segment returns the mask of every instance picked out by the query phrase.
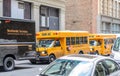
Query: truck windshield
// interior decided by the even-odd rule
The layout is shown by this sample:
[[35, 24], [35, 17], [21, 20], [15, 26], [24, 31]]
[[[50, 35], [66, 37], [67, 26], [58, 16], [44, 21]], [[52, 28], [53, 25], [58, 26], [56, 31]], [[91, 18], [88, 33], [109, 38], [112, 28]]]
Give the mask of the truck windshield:
[[97, 41], [93, 40], [91, 41], [90, 42], [90, 46], [97, 46]]
[[113, 46], [113, 50], [115, 51], [119, 51], [120, 45], [120, 37], [118, 37], [115, 42]]
[[42, 47], [50, 47], [54, 44], [54, 40], [40, 40], [39, 42], [39, 46]]
[[93, 40], [91, 41], [90, 42], [90, 46], [100, 46], [101, 44], [101, 42], [97, 40]]

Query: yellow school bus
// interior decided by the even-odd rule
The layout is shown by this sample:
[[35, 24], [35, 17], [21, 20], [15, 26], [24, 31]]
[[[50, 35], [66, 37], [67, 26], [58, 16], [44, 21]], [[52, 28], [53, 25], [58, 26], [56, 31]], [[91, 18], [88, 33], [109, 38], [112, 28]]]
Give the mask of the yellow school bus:
[[106, 55], [110, 55], [111, 53], [111, 49], [115, 39], [116, 39], [116, 35], [112, 34], [90, 34], [89, 38], [90, 48], [91, 53], [95, 54]]
[[40, 31], [42, 32], [38, 32], [36, 35], [36, 40], [37, 40], [36, 44], [37, 42], [37, 47], [36, 51], [37, 51], [38, 58], [36, 58], [36, 60], [40, 61], [44, 60], [42, 61], [47, 61], [51, 62], [57, 58], [58, 58], [65, 55], [72, 54], [86, 54], [90, 52], [89, 43], [89, 33], [86, 31]]

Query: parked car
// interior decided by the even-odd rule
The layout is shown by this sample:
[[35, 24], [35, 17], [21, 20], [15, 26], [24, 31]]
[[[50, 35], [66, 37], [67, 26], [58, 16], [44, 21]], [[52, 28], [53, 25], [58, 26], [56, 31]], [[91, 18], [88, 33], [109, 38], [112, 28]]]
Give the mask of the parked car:
[[117, 71], [109, 75], [110, 76], [120, 76], [120, 70]]
[[107, 76], [119, 70], [120, 68], [118, 64], [118, 63], [115, 62], [115, 61], [108, 57], [106, 57], [95, 55], [84, 55], [77, 54], [73, 55], [70, 55], [62, 57], [56, 60], [47, 66], [46, 69], [42, 70], [40, 74], [36, 76]]

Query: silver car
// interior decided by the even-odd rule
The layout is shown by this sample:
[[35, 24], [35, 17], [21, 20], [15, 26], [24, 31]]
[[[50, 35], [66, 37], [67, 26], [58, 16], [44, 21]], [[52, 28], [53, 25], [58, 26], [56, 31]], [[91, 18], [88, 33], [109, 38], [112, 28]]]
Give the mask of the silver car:
[[46, 69], [42, 70], [42, 72], [38, 75], [41, 76], [108, 76], [113, 73], [119, 70], [120, 68], [118, 64], [113, 60], [111, 58], [95, 55], [83, 55], [77, 54], [75, 55], [70, 55], [62, 57], [56, 60], [49, 65]]

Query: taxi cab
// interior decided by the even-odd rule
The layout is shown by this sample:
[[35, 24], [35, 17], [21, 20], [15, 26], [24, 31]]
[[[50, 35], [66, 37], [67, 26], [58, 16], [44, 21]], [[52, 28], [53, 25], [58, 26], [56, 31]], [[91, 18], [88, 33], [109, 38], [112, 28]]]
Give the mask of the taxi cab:
[[38, 76], [108, 76], [117, 71], [120, 69], [119, 65], [113, 60], [111, 58], [107, 57], [105, 57], [97, 55], [78, 54], [72, 54], [74, 55], [70, 55], [62, 57], [58, 59], [53, 62], [43, 70], [42, 71]]

